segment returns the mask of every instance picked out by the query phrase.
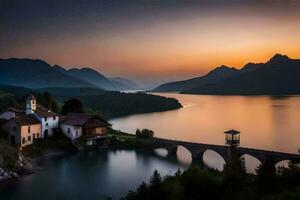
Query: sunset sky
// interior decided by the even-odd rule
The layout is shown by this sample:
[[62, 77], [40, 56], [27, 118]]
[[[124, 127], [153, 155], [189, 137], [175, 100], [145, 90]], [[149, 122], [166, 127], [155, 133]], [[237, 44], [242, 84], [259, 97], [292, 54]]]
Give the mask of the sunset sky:
[[89, 66], [108, 76], [121, 76], [138, 80], [143, 80], [155, 82], [162, 82], [198, 76], [222, 64], [235, 67], [240, 67], [248, 62], [265, 62], [276, 53], [286, 54], [293, 58], [300, 58], [300, 0], [138, 0], [35, 0], [18, 1], [10, 0], [0, 0], [0, 58], [14, 57], [21, 58], [37, 58], [42, 59], [51, 64], [57, 64], [67, 68]]

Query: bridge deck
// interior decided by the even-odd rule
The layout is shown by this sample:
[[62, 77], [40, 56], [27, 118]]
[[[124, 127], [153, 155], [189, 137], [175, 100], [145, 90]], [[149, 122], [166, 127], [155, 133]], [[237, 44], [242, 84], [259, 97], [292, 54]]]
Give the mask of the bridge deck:
[[[242, 147], [237, 147], [238, 152], [242, 155], [244, 154], [248, 154], [253, 156], [261, 160], [265, 157], [270, 156], [276, 160], [276, 161], [287, 160], [291, 160], [295, 161], [300, 162], [300, 154], [295, 154], [282, 152], [266, 150]], [[154, 138], [155, 141], [170, 145], [183, 146], [190, 150], [192, 149], [193, 150], [197, 151], [197, 149], [200, 151], [207, 150], [205, 149], [210, 149], [215, 151], [222, 155], [223, 154], [224, 156], [224, 151], [227, 151], [229, 148], [229, 146], [222, 145], [210, 144], [192, 142], [180, 141], [168, 139], [158, 138]], [[219, 152], [222, 151], [222, 153]]]

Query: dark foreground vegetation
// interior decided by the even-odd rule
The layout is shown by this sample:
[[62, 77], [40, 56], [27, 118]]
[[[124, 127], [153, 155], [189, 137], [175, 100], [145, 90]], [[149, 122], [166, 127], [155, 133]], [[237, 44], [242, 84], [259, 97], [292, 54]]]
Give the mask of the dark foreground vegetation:
[[155, 134], [154, 133], [152, 130], [146, 129], [141, 129], [143, 130], [137, 129], [136, 132], [136, 137], [139, 138], [153, 138]]
[[159, 173], [155, 170], [148, 185], [144, 182], [138, 187], [136, 191], [130, 191], [126, 196], [121, 199], [125, 200], [200, 200], [204, 199], [245, 200], [287, 200], [300, 199], [300, 168], [291, 163], [289, 168], [281, 168], [276, 171], [275, 165], [270, 158], [257, 169], [257, 176], [246, 174], [243, 160], [234, 159], [226, 165], [222, 173], [204, 168], [196, 167], [194, 166], [183, 172], [179, 171], [174, 176], [161, 177]]
[[24, 100], [29, 93], [32, 93], [37, 99], [38, 103], [58, 113], [66, 114], [65, 110], [61, 109], [64, 103], [75, 99], [79, 100], [85, 108], [85, 112], [102, 115], [105, 119], [114, 118], [134, 114], [164, 111], [181, 108], [182, 106], [176, 99], [142, 93], [127, 93], [107, 91], [100, 90], [93, 88], [54, 88], [32, 89], [9, 86], [0, 86], [0, 112], [3, 111], [9, 107], [14, 107], [24, 110]]

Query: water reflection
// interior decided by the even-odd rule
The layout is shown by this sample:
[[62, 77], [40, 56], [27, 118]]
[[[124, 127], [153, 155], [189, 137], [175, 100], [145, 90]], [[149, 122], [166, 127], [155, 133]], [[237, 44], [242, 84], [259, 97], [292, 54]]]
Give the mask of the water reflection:
[[29, 200], [41, 199], [45, 200], [56, 199], [60, 200], [67, 199], [106, 199], [109, 195], [117, 199], [123, 194], [127, 193], [130, 190], [134, 190], [143, 181], [148, 182], [155, 169], [159, 171], [162, 176], [173, 175], [179, 169], [183, 170], [187, 168], [177, 161], [176, 157], [172, 158], [167, 157], [163, 158], [156, 155], [152, 152], [142, 151], [116, 150], [115, 151], [105, 150], [98, 151], [82, 152], [74, 154], [42, 160], [39, 164], [44, 168], [35, 174], [27, 176], [18, 181], [0, 185], [0, 199], [11, 200], [20, 199]]
[[190, 166], [192, 162], [192, 155], [189, 150], [182, 146], [178, 146], [176, 155], [180, 163], [184, 165], [185, 166]]
[[215, 169], [219, 171], [223, 171], [225, 163], [226, 163], [224, 159], [216, 152], [212, 150], [206, 150], [203, 155], [203, 160], [204, 164], [210, 168]]
[[164, 157], [164, 158], [168, 156], [168, 151], [164, 148], [158, 148], [154, 149], [154, 151], [158, 156], [163, 157]]
[[291, 161], [287, 160], [284, 160], [280, 162], [275, 165], [277, 169], [282, 167], [287, 168], [289, 167], [289, 162]]
[[215, 144], [224, 144], [224, 136], [223, 132], [233, 128], [241, 131], [241, 146], [285, 152], [296, 153], [300, 147], [300, 122], [300, 96], [231, 96], [193, 95], [171, 94], [165, 93], [160, 95], [176, 98], [185, 106], [178, 110], [164, 112], [135, 115], [117, 119], [111, 120], [114, 128], [133, 133], [138, 128], [148, 128], [155, 131], [156, 136], [166, 138], [188, 141]]
[[261, 162], [262, 161], [260, 161], [256, 158], [250, 155], [246, 154], [241, 157], [244, 158], [245, 164], [245, 165], [247, 173], [256, 174], [256, 169], [260, 166]]

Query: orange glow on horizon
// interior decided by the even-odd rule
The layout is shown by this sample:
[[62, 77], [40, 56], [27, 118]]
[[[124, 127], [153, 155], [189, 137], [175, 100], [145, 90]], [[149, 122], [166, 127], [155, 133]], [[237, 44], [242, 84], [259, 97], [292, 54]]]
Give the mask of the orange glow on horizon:
[[210, 12], [175, 13], [170, 20], [163, 15], [159, 18], [152, 18], [137, 23], [130, 20], [121, 26], [116, 25], [111, 29], [101, 26], [94, 26], [93, 33], [85, 32], [75, 35], [68, 33], [59, 36], [55, 33], [25, 40], [1, 50], [1, 57], [23, 57], [43, 59], [51, 64], [57, 64], [68, 68], [75, 67], [91, 67], [109, 76], [141, 77], [145, 76], [162, 77], [178, 80], [204, 74], [216, 67], [222, 65], [239, 68], [250, 62], [266, 62], [276, 53], [285, 54], [292, 58], [300, 58], [300, 28], [299, 24], [300, 16], [296, 11], [288, 14], [265, 14], [263, 10], [252, 9], [232, 9]]

